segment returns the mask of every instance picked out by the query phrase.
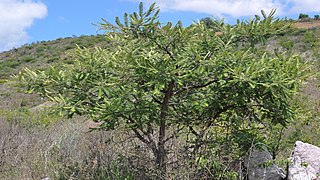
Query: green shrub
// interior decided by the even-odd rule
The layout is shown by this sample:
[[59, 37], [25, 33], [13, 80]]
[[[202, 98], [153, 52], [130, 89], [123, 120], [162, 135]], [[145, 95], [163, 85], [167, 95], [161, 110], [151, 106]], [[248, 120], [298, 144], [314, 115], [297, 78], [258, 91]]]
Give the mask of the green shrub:
[[278, 43], [278, 44], [282, 46], [285, 50], [290, 51], [293, 49], [294, 45], [295, 44], [293, 40], [288, 38], [289, 37], [284, 37], [280, 39]]

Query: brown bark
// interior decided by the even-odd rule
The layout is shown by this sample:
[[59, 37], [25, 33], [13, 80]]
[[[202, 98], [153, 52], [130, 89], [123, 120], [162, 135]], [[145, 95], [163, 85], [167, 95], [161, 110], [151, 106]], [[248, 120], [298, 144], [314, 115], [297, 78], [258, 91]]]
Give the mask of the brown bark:
[[156, 157], [156, 164], [161, 174], [161, 176], [165, 177], [166, 173], [166, 153], [165, 149], [166, 135], [166, 122], [167, 114], [169, 106], [169, 101], [173, 94], [174, 81], [171, 81], [168, 86], [168, 89], [167, 89], [161, 105], [160, 120], [159, 134], [158, 147]]

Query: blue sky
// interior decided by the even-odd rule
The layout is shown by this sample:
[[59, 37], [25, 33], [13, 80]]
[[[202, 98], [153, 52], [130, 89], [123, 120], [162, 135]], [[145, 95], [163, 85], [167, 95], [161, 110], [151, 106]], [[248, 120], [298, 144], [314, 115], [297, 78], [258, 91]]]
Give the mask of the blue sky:
[[[19, 47], [24, 44], [29, 43], [46, 40], [53, 40], [61, 37], [65, 37], [97, 34], [97, 27], [91, 24], [101, 22], [102, 17], [113, 23], [115, 18], [117, 16], [122, 17], [123, 13], [137, 11], [140, 0], [44, 0], [0, 0], [0, 51], [8, 50], [14, 47]], [[155, 1], [161, 9], [160, 18], [162, 22], [182, 20], [183, 24], [187, 26], [192, 23], [193, 20], [197, 20], [209, 16], [214, 16], [218, 18], [225, 18], [227, 23], [233, 23], [237, 19], [243, 19], [256, 14], [260, 14], [260, 10], [263, 9], [268, 12], [273, 8], [277, 9], [277, 16], [297, 18], [299, 13], [308, 13], [311, 17], [315, 14], [320, 14], [320, 0], [307, 0], [303, 1], [299, 0], [144, 0], [145, 7]]]
[[[123, 17], [124, 12], [133, 12], [138, 10], [139, 2], [119, 0], [112, 1], [108, 0], [67, 0], [41, 0], [47, 6], [48, 12], [47, 16], [43, 19], [37, 19], [31, 28], [27, 29], [27, 31], [30, 37], [29, 42], [33, 41], [51, 39], [55, 39], [59, 37], [63, 37], [75, 35], [77, 36], [84, 35], [102, 33], [102, 31], [97, 32], [98, 27], [92, 24], [102, 22], [101, 17], [113, 23], [116, 16]], [[208, 16], [204, 13], [169, 12], [164, 12], [161, 16], [162, 21], [178, 21], [180, 17], [186, 24], [190, 24], [194, 18], [200, 18]], [[148, 7], [147, 3], [145, 6]]]

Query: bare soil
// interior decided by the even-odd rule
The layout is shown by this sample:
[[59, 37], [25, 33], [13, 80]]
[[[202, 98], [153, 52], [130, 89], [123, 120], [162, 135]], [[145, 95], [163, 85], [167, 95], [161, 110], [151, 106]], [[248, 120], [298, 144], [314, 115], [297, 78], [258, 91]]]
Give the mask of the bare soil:
[[307, 29], [316, 28], [320, 26], [320, 20], [314, 20], [310, 21], [301, 21], [297, 22], [293, 25], [295, 28], [302, 29]]

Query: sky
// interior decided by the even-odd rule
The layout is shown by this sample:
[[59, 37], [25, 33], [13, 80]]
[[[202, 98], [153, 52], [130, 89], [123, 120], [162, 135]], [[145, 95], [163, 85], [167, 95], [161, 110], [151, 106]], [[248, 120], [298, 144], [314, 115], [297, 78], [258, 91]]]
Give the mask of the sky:
[[180, 19], [186, 27], [193, 22], [206, 17], [224, 18], [227, 23], [233, 23], [238, 19], [246, 19], [260, 13], [261, 9], [269, 13], [272, 8], [277, 8], [276, 16], [297, 19], [300, 13], [308, 14], [311, 17], [316, 14], [320, 14], [320, 0], [0, 0], [0, 52], [19, 47], [25, 44], [29, 44], [35, 42], [53, 40], [59, 38], [86, 35], [91, 35], [102, 34], [94, 24], [101, 22], [101, 17], [113, 23], [116, 16], [122, 17], [125, 12], [131, 13], [138, 10], [139, 1], [144, 1], [145, 8], [154, 2], [161, 8], [160, 16], [161, 22], [176, 22]]

